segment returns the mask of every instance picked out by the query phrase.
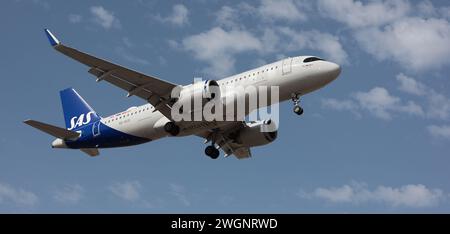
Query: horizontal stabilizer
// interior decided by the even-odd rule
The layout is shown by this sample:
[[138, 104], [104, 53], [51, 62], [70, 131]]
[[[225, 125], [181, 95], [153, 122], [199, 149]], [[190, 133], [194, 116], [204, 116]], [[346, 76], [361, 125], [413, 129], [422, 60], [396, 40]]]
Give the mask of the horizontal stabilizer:
[[83, 149], [79, 149], [83, 152], [87, 154], [92, 157], [100, 155], [99, 154], [99, 150], [95, 148], [81, 148]]
[[80, 133], [55, 126], [33, 120], [25, 120], [24, 123], [29, 125], [35, 128], [53, 136], [57, 138], [59, 138], [67, 140], [72, 140], [77, 139], [80, 135]]

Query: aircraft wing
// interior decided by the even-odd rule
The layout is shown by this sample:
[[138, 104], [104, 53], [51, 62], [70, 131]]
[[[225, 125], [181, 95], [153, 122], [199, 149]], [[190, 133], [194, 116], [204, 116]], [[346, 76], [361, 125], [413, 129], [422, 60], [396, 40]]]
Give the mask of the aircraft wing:
[[221, 148], [225, 153], [228, 156], [232, 154], [237, 158], [240, 159], [250, 158], [251, 156], [251, 151], [249, 147], [245, 146], [240, 146], [236, 144], [222, 144], [224, 145], [219, 144], [220, 147], [221, 145]]
[[151, 104], [167, 118], [171, 119], [171, 107], [169, 106], [171, 90], [178, 85], [170, 82], [129, 69], [105, 60], [93, 56], [64, 45], [47, 29], [44, 30], [51, 44], [56, 50], [69, 57], [91, 68], [87, 71], [97, 77], [97, 82], [104, 80], [128, 92], [127, 97], [135, 95], [145, 100]]

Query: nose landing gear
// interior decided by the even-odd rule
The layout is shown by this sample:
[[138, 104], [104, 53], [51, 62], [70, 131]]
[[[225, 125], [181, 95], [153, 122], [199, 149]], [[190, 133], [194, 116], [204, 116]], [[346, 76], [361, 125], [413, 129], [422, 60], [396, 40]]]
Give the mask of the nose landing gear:
[[296, 113], [298, 115], [302, 115], [304, 111], [303, 108], [297, 105], [295, 105], [293, 109], [294, 113]]
[[298, 115], [302, 115], [304, 111], [302, 107], [299, 105], [300, 101], [300, 94], [297, 94], [293, 93], [292, 96], [292, 101], [294, 102], [294, 106], [293, 111]]

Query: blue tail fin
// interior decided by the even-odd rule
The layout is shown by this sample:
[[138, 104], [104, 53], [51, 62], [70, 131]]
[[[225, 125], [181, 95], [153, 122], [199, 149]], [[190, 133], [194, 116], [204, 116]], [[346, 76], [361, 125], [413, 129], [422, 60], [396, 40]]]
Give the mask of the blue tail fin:
[[60, 91], [60, 96], [62, 104], [64, 115], [66, 127], [69, 130], [75, 130], [87, 124], [92, 123], [100, 119], [96, 112], [87, 103], [74, 89], [70, 88]]

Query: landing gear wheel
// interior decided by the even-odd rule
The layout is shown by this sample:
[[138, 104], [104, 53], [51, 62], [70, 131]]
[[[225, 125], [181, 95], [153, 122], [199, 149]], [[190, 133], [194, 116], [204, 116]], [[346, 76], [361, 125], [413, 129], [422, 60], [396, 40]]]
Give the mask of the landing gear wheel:
[[294, 101], [294, 106], [293, 111], [298, 115], [302, 115], [304, 111], [302, 107], [301, 108], [299, 104], [300, 102], [300, 94], [293, 93], [291, 96], [292, 98], [293, 103]]
[[164, 126], [164, 130], [173, 136], [177, 136], [179, 134], [180, 130], [180, 129], [175, 123], [171, 122], [167, 122]]
[[295, 105], [293, 110], [295, 114], [296, 113], [298, 115], [302, 115], [304, 111], [303, 108], [299, 107], [301, 106], [296, 105], [296, 107]]
[[205, 154], [208, 156], [213, 159], [217, 159], [218, 158], [220, 153], [218, 149], [217, 150], [214, 146], [210, 145], [212, 146], [207, 146], [205, 149]]

